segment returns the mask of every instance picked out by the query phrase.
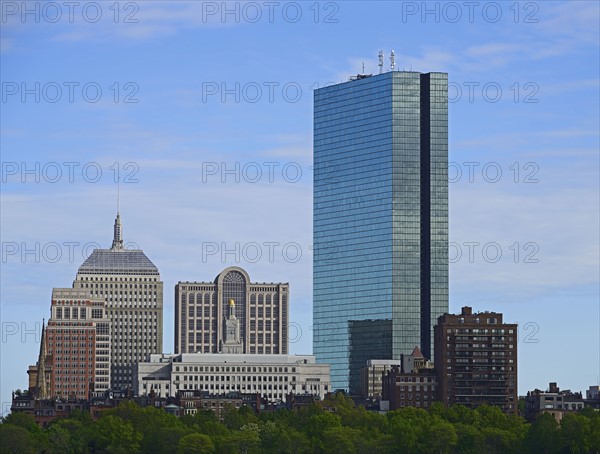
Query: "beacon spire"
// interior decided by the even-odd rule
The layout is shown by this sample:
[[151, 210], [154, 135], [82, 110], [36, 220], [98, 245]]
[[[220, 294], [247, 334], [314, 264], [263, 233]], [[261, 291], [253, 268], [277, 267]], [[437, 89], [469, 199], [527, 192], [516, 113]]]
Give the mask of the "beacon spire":
[[117, 215], [115, 220], [114, 229], [114, 233], [113, 242], [110, 250], [116, 250], [123, 249], [123, 245], [122, 228], [120, 216], [119, 212], [117, 210]]
[[117, 182], [117, 215], [115, 220], [114, 229], [113, 244], [112, 242], [111, 250], [119, 250], [123, 249], [123, 245], [122, 228], [120, 217], [120, 178]]

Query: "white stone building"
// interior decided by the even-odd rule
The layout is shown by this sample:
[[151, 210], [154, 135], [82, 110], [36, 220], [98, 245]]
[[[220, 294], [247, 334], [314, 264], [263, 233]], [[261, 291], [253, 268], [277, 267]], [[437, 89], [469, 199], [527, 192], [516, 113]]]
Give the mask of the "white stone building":
[[220, 395], [235, 391], [243, 393], [259, 393], [262, 398], [272, 401], [285, 401], [288, 394], [311, 394], [323, 399], [326, 393], [331, 391], [329, 365], [316, 363], [314, 356], [299, 355], [247, 354], [211, 354], [192, 353], [173, 355], [150, 355], [149, 361], [137, 364], [134, 391], [136, 395], [147, 395], [152, 392], [161, 397], [174, 396], [180, 390], [194, 390], [205, 391], [213, 395]]

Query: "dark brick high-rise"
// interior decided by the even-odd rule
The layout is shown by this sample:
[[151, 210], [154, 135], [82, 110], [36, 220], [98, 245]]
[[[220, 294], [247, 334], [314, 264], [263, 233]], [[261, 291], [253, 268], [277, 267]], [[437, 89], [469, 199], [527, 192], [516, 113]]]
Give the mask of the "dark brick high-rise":
[[517, 414], [517, 324], [504, 324], [502, 313], [486, 312], [473, 314], [471, 307], [463, 307], [460, 315], [446, 314], [438, 318], [438, 323], [435, 328], [435, 366], [438, 376], [438, 390], [440, 399], [445, 405], [460, 404], [473, 408], [484, 403], [496, 406], [506, 413]]

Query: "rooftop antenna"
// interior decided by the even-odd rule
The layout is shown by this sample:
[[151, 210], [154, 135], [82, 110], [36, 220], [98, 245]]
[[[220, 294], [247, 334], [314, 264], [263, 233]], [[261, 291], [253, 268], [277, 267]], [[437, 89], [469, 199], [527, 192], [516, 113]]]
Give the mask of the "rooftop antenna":
[[362, 64], [362, 74], [366, 74], [365, 73], [364, 61]]
[[383, 51], [380, 50], [378, 55], [379, 59], [379, 64], [378, 62], [379, 70], [379, 74], [382, 74], [383, 70], [384, 62], [384, 56]]
[[395, 54], [393, 49], [391, 52], [390, 58], [391, 64], [391, 71], [394, 71], [395, 65]]
[[120, 209], [120, 178], [118, 178], [118, 182], [117, 201], [117, 213], [119, 213]]

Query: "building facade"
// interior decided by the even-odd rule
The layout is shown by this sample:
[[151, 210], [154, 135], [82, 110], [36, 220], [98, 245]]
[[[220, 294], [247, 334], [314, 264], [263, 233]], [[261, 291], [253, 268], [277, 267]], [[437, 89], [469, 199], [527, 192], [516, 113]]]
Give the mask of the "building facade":
[[181, 391], [205, 391], [212, 395], [226, 395], [232, 392], [238, 392], [244, 394], [260, 394], [261, 398], [271, 401], [286, 401], [289, 394], [311, 394], [323, 399], [331, 390], [328, 365], [316, 364], [314, 356], [258, 354], [254, 355], [240, 354], [195, 354], [151, 355], [148, 362], [141, 362], [137, 364], [135, 394], [142, 396], [152, 394], [161, 397], [174, 396]]
[[57, 397], [87, 399], [90, 391], [102, 391], [108, 389], [110, 385], [110, 321], [107, 313], [105, 299], [97, 297], [90, 297], [86, 291], [68, 288], [54, 288], [52, 292], [51, 317], [45, 330], [43, 342], [48, 354], [52, 359], [52, 369], [49, 393], [49, 397]]
[[460, 315], [446, 314], [440, 317], [435, 328], [435, 368], [438, 374], [439, 392], [440, 399], [445, 405], [462, 404], [471, 408], [484, 404], [496, 406], [506, 413], [516, 414], [518, 410], [517, 383], [517, 339], [518, 325], [503, 323], [503, 314], [493, 312], [473, 313], [471, 307], [463, 307]]
[[358, 385], [359, 371], [366, 363], [349, 365], [349, 351], [354, 350], [377, 349], [379, 343], [371, 341], [363, 345], [352, 345], [349, 322], [357, 320], [388, 320], [391, 324], [391, 356], [384, 358], [366, 354], [371, 359], [399, 359], [401, 354], [409, 354], [418, 344], [426, 357], [433, 358], [433, 327], [438, 316], [448, 311], [448, 83], [446, 73], [421, 73], [409, 71], [390, 71], [375, 76], [360, 75], [347, 82], [318, 89], [314, 95], [314, 199], [313, 216], [314, 252], [313, 283], [314, 352], [318, 361], [331, 364], [332, 383], [335, 388], [350, 389], [351, 381]]
[[288, 354], [289, 295], [289, 283], [251, 283], [248, 273], [240, 267], [229, 267], [221, 272], [213, 282], [179, 282], [175, 288], [175, 353], [218, 353], [223, 351], [231, 300], [234, 301], [234, 315], [239, 324], [239, 333], [242, 352], [252, 354]]
[[382, 379], [382, 391], [381, 410], [395, 410], [401, 408], [407, 407], [428, 408], [431, 404], [437, 400], [438, 385], [436, 371], [432, 368], [422, 368], [408, 372], [408, 371], [403, 372], [399, 366], [393, 366], [392, 369], [386, 372]]
[[371, 360], [367, 361], [367, 366], [361, 369], [361, 394], [362, 398], [372, 400], [381, 400], [383, 395], [383, 384], [382, 380], [385, 375], [394, 369], [397, 369], [399, 373], [406, 374], [413, 374], [419, 372], [421, 369], [431, 371], [433, 368], [433, 363], [425, 358], [418, 347], [415, 347], [410, 355], [406, 355], [402, 354], [400, 360]]
[[83, 290], [91, 297], [104, 299], [111, 324], [111, 356], [110, 388], [124, 388], [132, 386], [133, 367], [137, 362], [142, 361], [150, 354], [162, 353], [163, 299], [163, 286], [158, 269], [146, 256], [142, 250], [126, 249], [124, 246], [120, 216], [118, 212], [115, 222], [113, 243], [111, 249], [95, 249], [78, 270], [73, 288]]
[[550, 413], [559, 423], [567, 412], [576, 412], [581, 410], [585, 407], [585, 402], [581, 393], [573, 392], [566, 390], [561, 391], [556, 382], [551, 382], [548, 389], [545, 392], [538, 389], [532, 391], [528, 391], [525, 400], [525, 418], [530, 422], [532, 422], [543, 413]]

